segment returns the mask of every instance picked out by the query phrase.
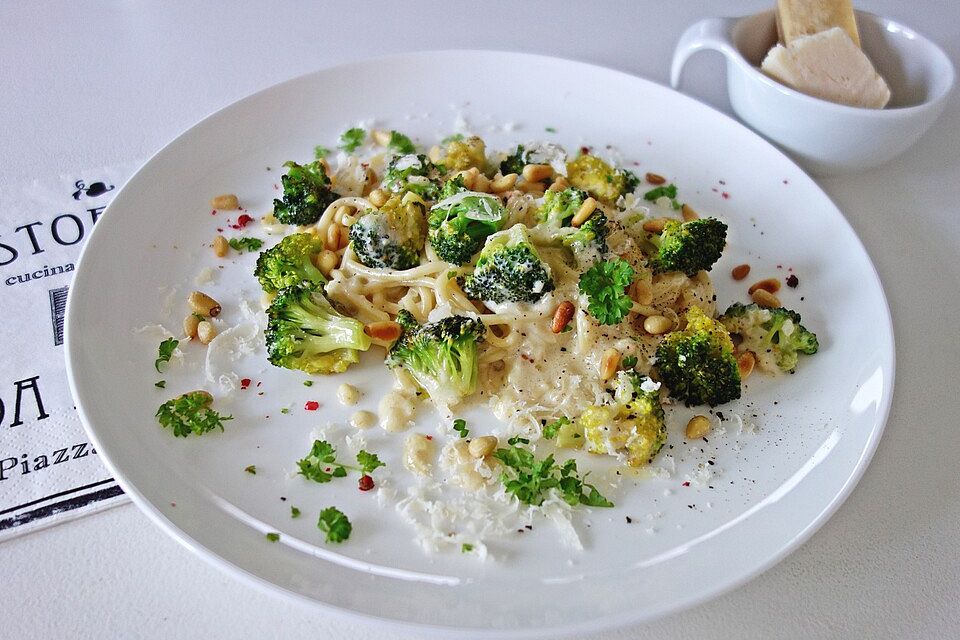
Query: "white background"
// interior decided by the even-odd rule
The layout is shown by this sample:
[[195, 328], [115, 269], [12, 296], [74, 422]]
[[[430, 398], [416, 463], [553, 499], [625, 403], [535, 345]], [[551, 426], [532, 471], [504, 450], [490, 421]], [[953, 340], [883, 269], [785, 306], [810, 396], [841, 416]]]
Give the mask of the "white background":
[[[520, 3], [392, 2], [388, 4], [261, 2], [227, 5], [192, 2], [51, 2], [43, 6], [7, 1], [0, 5], [0, 179], [6, 185], [80, 169], [146, 158], [198, 119], [258, 89], [323, 66], [396, 51], [463, 47], [529, 51], [575, 58], [620, 69], [666, 83], [673, 44], [687, 24], [706, 16], [747, 14], [766, 8], [771, 2], [632, 2]], [[658, 638], [960, 637], [960, 430], [957, 374], [960, 370], [960, 121], [960, 100], [956, 91], [941, 119], [917, 145], [892, 164], [858, 176], [820, 180], [863, 239], [879, 271], [893, 310], [897, 343], [897, 382], [890, 422], [871, 466], [846, 504], [806, 545], [760, 578], [705, 605], [638, 628], [603, 634], [596, 639]], [[0, 637], [320, 638], [381, 639], [412, 637], [344, 619], [252, 589], [224, 576], [160, 533], [135, 507], [129, 505], [0, 544]], [[862, 1], [858, 6], [902, 21], [938, 41], [960, 68], [960, 8], [953, 2]], [[719, 54], [703, 54], [688, 64], [683, 90], [727, 111]]]

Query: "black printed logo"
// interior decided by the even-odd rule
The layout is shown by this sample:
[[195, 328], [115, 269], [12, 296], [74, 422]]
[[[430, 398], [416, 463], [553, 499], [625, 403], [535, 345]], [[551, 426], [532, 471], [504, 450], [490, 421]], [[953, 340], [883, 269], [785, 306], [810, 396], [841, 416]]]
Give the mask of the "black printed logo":
[[76, 190], [72, 195], [75, 200], [79, 200], [84, 194], [88, 197], [98, 197], [114, 189], [114, 185], [107, 185], [103, 182], [95, 182], [86, 187], [84, 180], [78, 180], [75, 184]]

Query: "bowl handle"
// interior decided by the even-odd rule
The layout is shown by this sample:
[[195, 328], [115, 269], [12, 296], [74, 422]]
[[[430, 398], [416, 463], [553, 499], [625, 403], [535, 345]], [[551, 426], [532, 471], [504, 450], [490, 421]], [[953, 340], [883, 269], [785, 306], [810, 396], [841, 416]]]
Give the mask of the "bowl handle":
[[700, 51], [710, 49], [718, 51], [728, 58], [733, 58], [736, 54], [732, 42], [731, 31], [739, 18], [709, 18], [700, 21], [687, 28], [678, 41], [674, 53], [671, 68], [671, 85], [675, 90], [679, 86], [682, 70], [690, 56]]

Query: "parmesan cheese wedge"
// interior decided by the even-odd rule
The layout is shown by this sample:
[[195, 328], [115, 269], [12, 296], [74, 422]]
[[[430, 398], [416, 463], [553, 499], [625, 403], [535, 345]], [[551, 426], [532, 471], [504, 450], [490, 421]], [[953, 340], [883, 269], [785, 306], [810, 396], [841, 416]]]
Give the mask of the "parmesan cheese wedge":
[[786, 46], [778, 44], [768, 53], [761, 66], [762, 71], [779, 82], [809, 95], [836, 103], [865, 108], [882, 108], [888, 103], [891, 94], [886, 82], [876, 71], [869, 59], [855, 44], [843, 29], [835, 27], [823, 32], [800, 37]]
[[777, 0], [776, 21], [779, 39], [782, 44], [788, 45], [801, 37], [818, 33], [837, 27], [842, 28], [856, 46], [860, 48], [860, 40], [852, 4], [852, 0]]

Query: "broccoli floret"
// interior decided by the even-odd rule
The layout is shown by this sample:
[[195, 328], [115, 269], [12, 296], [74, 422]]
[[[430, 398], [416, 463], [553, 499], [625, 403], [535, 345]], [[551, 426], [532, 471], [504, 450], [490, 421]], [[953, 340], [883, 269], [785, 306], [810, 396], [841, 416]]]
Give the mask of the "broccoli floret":
[[658, 384], [634, 372], [621, 372], [618, 376], [616, 403], [612, 405], [589, 406], [576, 422], [583, 428], [588, 451], [600, 454], [625, 455], [627, 462], [630, 466], [640, 466], [651, 461], [665, 444], [667, 437], [664, 412], [660, 399]]
[[439, 192], [439, 171], [425, 155], [408, 154], [396, 157], [389, 163], [383, 178], [381, 187], [394, 193], [414, 192], [425, 200], [436, 200]]
[[319, 286], [325, 284], [326, 279], [314, 263], [315, 258], [324, 250], [324, 241], [317, 236], [309, 233], [299, 233], [286, 236], [275, 246], [262, 252], [258, 258], [254, 273], [265, 292], [272, 293], [289, 286], [307, 281]]
[[685, 329], [667, 334], [656, 351], [657, 367], [661, 379], [669, 389], [671, 397], [684, 401], [687, 406], [706, 404], [713, 406], [740, 398], [740, 376], [730, 336], [723, 324], [706, 316], [699, 307], [692, 307], [686, 313], [687, 325]]
[[358, 259], [367, 267], [403, 270], [417, 266], [420, 262], [420, 255], [426, 238], [425, 203], [420, 197], [413, 193], [392, 196], [379, 210], [367, 210], [350, 228], [351, 247]]
[[568, 225], [570, 221], [579, 210], [589, 194], [576, 188], [568, 188], [561, 191], [547, 191], [544, 196], [544, 202], [537, 212], [537, 218], [539, 222], [558, 228]]
[[606, 216], [601, 211], [597, 210], [577, 229], [571, 233], [565, 234], [562, 238], [562, 244], [571, 250], [578, 264], [582, 267], [597, 261], [609, 250], [606, 241], [609, 230]]
[[284, 164], [288, 169], [287, 175], [282, 176], [283, 198], [274, 200], [274, 215], [282, 224], [303, 225], [313, 224], [318, 221], [326, 208], [340, 196], [330, 188], [331, 182], [325, 171], [323, 164], [318, 160], [306, 165], [300, 165], [290, 160]]
[[486, 171], [487, 164], [485, 154], [485, 143], [481, 138], [474, 136], [459, 140], [453, 140], [448, 143], [443, 162], [444, 167], [449, 171], [459, 171], [475, 167], [482, 172]]
[[364, 331], [364, 325], [357, 320], [342, 315], [336, 311], [321, 292], [307, 282], [282, 289], [267, 310], [268, 324], [265, 335], [269, 361], [276, 366], [322, 374], [343, 372], [352, 364], [359, 361], [359, 352], [368, 350], [372, 342]]
[[499, 168], [501, 174], [505, 176], [511, 174], [521, 174], [526, 162], [526, 157], [524, 145], [518, 145], [516, 151], [501, 162]]
[[473, 255], [479, 251], [487, 237], [501, 230], [506, 220], [507, 213], [497, 197], [487, 194], [467, 191], [463, 186], [462, 176], [447, 182], [443, 188], [444, 198], [432, 207], [428, 220], [428, 236], [431, 244], [440, 258], [454, 264], [459, 265], [469, 262]]
[[683, 272], [691, 277], [701, 270], [710, 271], [721, 255], [725, 245], [727, 225], [714, 218], [704, 218], [685, 222], [673, 220], [667, 222], [661, 234], [651, 235], [650, 240], [656, 248], [655, 254], [651, 256], [650, 265], [655, 273], [675, 271]]
[[771, 367], [762, 365], [772, 359], [778, 369], [784, 372], [793, 372], [798, 364], [798, 354], [811, 355], [817, 353], [819, 346], [817, 336], [800, 324], [801, 316], [796, 312], [782, 307], [770, 309], [762, 308], [755, 304], [747, 304], [735, 303], [729, 307], [719, 319], [730, 333], [739, 335], [742, 339], [739, 349], [752, 351], [757, 355], [762, 368], [770, 371]]
[[511, 302], [535, 302], [548, 292], [554, 289], [554, 282], [548, 265], [541, 260], [536, 249], [531, 243], [525, 225], [518, 224], [508, 230], [500, 232], [489, 237], [478, 258], [474, 272], [460, 283], [469, 297], [492, 303]]
[[407, 310], [401, 310], [396, 319], [403, 329], [401, 336], [390, 349], [386, 361], [389, 367], [404, 367], [433, 399], [449, 406], [475, 391], [478, 378], [478, 343], [483, 341], [486, 329], [485, 325], [477, 319], [461, 316], [452, 316], [421, 326]]
[[608, 204], [614, 203], [621, 195], [627, 191], [626, 187], [628, 183], [627, 176], [621, 171], [616, 170], [598, 157], [588, 154], [584, 154], [567, 164], [567, 179], [572, 186], [587, 192], [598, 200]]

